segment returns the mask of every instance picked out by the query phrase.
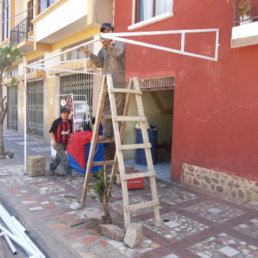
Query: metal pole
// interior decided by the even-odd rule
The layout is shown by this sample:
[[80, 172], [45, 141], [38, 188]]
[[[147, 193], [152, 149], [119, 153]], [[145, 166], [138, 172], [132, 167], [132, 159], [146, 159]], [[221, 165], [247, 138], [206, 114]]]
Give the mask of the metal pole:
[[24, 78], [24, 172], [28, 171], [27, 170], [27, 91], [27, 72], [26, 67], [23, 68]]

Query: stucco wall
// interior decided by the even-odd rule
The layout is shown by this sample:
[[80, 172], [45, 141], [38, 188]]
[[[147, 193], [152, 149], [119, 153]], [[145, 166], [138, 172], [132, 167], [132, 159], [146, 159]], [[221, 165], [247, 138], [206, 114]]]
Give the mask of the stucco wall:
[[[174, 114], [172, 164], [172, 178], [179, 180], [183, 162], [208, 168], [220, 170], [249, 179], [258, 180], [257, 172], [258, 162], [257, 156], [258, 142], [258, 125], [257, 121], [258, 111], [257, 93], [258, 45], [234, 49], [230, 49], [231, 39], [231, 33], [234, 17], [234, 9], [224, 1], [218, 1], [174, 0], [174, 17], [141, 28], [136, 31], [146, 31], [209, 28], [220, 28], [219, 62], [214, 62], [140, 47], [127, 45], [127, 78], [137, 75], [141, 78], [163, 76], [172, 74], [176, 76], [174, 107]], [[132, 0], [116, 1], [115, 18], [115, 25], [116, 31], [127, 31], [132, 19]], [[194, 35], [186, 38], [186, 49], [199, 53], [212, 54], [215, 38], [211, 35]], [[180, 47], [179, 37], [163, 36], [162, 37], [148, 38], [148, 42], [157, 43], [172, 47]]]

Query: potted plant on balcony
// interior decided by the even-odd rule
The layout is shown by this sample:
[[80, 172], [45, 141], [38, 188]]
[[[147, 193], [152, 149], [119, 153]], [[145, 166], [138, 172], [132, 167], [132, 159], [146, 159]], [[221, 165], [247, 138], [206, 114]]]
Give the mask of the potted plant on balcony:
[[[251, 0], [240, 0], [236, 1], [236, 10], [237, 16], [239, 20], [239, 25], [244, 24], [252, 22], [251, 15]], [[234, 7], [234, 5], [233, 0], [226, 0], [226, 2], [230, 4]]]
[[245, 0], [241, 1], [241, 0], [238, 2], [237, 9], [240, 22], [240, 24], [244, 24], [252, 22], [250, 18], [251, 18], [251, 1], [249, 0]]

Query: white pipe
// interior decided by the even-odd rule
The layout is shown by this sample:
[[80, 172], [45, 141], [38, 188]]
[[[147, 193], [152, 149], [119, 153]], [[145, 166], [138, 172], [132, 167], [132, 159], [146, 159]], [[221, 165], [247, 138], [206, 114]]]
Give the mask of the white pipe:
[[176, 30], [158, 31], [152, 31], [138, 32], [134, 32], [110, 33], [100, 33], [100, 37], [102, 38], [106, 38], [106, 35], [110, 35], [119, 37], [132, 36], [142, 36], [151, 35], [149, 36], [158, 35], [165, 35], [172, 34], [191, 33], [202, 33], [211, 32], [215, 32], [219, 30], [218, 28], [212, 28], [210, 29], [198, 29], [180, 30]]
[[101, 75], [101, 73], [86, 72], [82, 71], [71, 70], [65, 69], [52, 68], [42, 67], [40, 66], [34, 65], [29, 68], [36, 69], [37, 69], [49, 71], [58, 71], [70, 73], [84, 74], [97, 75]]
[[214, 61], [218, 61], [213, 57], [212, 57], [196, 54], [191, 53], [179, 50], [169, 48], [156, 45], [142, 42], [137, 41], [128, 39], [124, 39], [119, 37], [115, 37], [107, 34], [109, 34], [110, 33], [106, 33], [105, 38], [119, 41], [132, 44], [141, 46], [146, 47], [152, 48], [169, 52], [180, 54], [188, 56], [195, 57], [199, 58]]
[[45, 257], [38, 248], [25, 233], [17, 220], [13, 220], [14, 225], [15, 225], [19, 232], [22, 237], [22, 238], [35, 252], [36, 253], [41, 254], [43, 258], [44, 257]]
[[94, 39], [90, 41], [83, 43], [79, 45], [66, 50], [60, 53], [52, 55], [46, 58], [25, 66], [25, 67], [29, 68], [32, 65], [40, 63], [45, 62], [45, 61], [53, 58], [64, 54], [68, 52], [70, 52], [84, 46], [86, 46], [95, 42], [99, 40], [100, 39], [98, 35], [96, 38], [97, 39]]
[[185, 33], [182, 33], [181, 38], [181, 51], [184, 52], [185, 40]]
[[14, 246], [10, 239], [6, 233], [3, 233], [3, 236], [5, 240], [8, 245], [10, 250], [11, 250], [12, 254], [17, 254], [17, 251]]
[[158, 31], [138, 32], [114, 33], [101, 33], [94, 39], [85, 43], [83, 43], [79, 45], [66, 50], [60, 53], [52, 55], [46, 58], [25, 66], [26, 67], [28, 68], [36, 64], [39, 64], [48, 60], [55, 57], [59, 56], [77, 49], [83, 46], [86, 46], [91, 44], [97, 41], [101, 38], [108, 38], [108, 35], [113, 36], [117, 36], [121, 37], [128, 36], [139, 36], [152, 35], [150, 36], [159, 35], [173, 34], [190, 33], [199, 33], [212, 32], [216, 32], [218, 35], [219, 29], [215, 28], [211, 28], [213, 29], [202, 29], [182, 30], [178, 30]]
[[11, 218], [14, 222], [14, 224], [15, 222], [17, 226], [21, 232], [27, 232], [26, 228], [15, 218], [17, 217], [11, 216]]
[[25, 66], [23, 70], [24, 76], [24, 173], [28, 172], [27, 171], [27, 91], [27, 70]]
[[28, 256], [32, 255], [26, 251], [28, 248], [34, 251], [33, 256], [35, 254], [40, 254], [42, 258], [46, 258], [45, 257], [38, 248], [25, 233], [24, 231], [24, 227], [13, 217], [10, 216], [8, 212], [4, 209], [4, 208], [0, 203], [0, 216], [5, 224], [10, 229], [12, 233], [20, 239], [24, 240], [23, 243], [23, 247], [25, 247], [25, 249], [24, 249], [27, 254]]
[[218, 55], [219, 41], [219, 28], [216, 33], [216, 46], [215, 50], [216, 48], [215, 53], [215, 58], [217, 62], [218, 59]]
[[32, 248], [26, 245], [26, 244], [13, 234], [6, 229], [0, 224], [0, 228], [2, 232], [3, 231], [6, 235], [7, 234], [9, 238], [10, 238], [22, 247], [23, 247], [26, 252], [29, 256], [34, 255], [35, 253], [33, 249], [30, 249]]
[[[23, 239], [22, 235], [20, 233], [17, 229], [16, 227], [13, 223], [9, 214], [0, 203], [0, 216], [4, 223], [9, 229], [12, 233], [14, 235], [20, 239]], [[27, 251], [29, 247], [30, 250], [32, 248], [25, 242], [23, 242], [23, 246], [27, 248], [24, 249], [27, 254], [28, 255], [32, 255]], [[8, 236], [10, 237], [9, 234]]]

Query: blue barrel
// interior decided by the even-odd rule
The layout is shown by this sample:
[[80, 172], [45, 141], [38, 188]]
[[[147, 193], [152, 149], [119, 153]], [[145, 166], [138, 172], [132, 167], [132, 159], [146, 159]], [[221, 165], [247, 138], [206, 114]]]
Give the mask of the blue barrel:
[[[149, 128], [148, 130], [149, 140], [152, 146], [151, 148], [151, 152], [153, 161], [153, 165], [157, 163], [157, 138], [158, 132], [157, 128]], [[145, 153], [145, 150], [143, 149], [137, 149], [136, 152], [136, 164], [145, 165], [147, 165]], [[136, 129], [136, 143], [143, 143], [141, 129]]]

